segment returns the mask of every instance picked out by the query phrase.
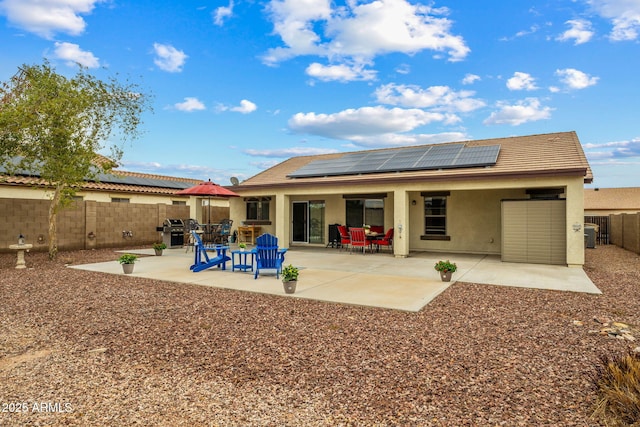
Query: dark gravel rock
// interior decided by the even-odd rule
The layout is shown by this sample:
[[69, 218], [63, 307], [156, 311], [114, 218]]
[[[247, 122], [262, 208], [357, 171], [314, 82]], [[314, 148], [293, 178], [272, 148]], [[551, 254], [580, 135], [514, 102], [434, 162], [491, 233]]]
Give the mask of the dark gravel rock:
[[592, 415], [596, 396], [590, 381], [600, 354], [625, 351], [639, 343], [588, 332], [599, 327], [594, 318], [625, 322], [640, 339], [640, 256], [609, 245], [587, 251], [585, 270], [604, 294], [598, 295], [456, 283], [418, 313], [349, 306], [70, 269], [64, 266], [117, 259], [113, 250], [62, 252], [56, 261], [48, 261], [46, 254], [28, 253], [26, 270], [14, 270], [15, 255], [0, 254], [0, 425], [66, 425], [89, 426], [117, 425], [218, 426], [431, 426], [578, 426], [599, 425]]

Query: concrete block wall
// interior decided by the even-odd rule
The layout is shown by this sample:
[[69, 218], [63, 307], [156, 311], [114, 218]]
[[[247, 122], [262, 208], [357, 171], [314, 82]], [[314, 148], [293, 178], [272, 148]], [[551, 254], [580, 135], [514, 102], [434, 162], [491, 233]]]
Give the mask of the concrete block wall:
[[620, 247], [622, 247], [623, 241], [623, 220], [622, 215], [610, 215], [610, 243]]
[[611, 243], [633, 252], [640, 254], [640, 213], [626, 214], [617, 214], [611, 215]]
[[[161, 241], [161, 234], [156, 230], [166, 218], [178, 218], [185, 219], [189, 217], [189, 205], [147, 204], [79, 201], [66, 208], [59, 211], [57, 225], [58, 250], [67, 250], [150, 245], [154, 242]], [[8, 199], [0, 199], [0, 252], [10, 252], [9, 245], [17, 243], [20, 232], [26, 237], [26, 242], [34, 245], [33, 251], [48, 251], [48, 213], [50, 201], [46, 200], [20, 199]], [[131, 232], [131, 236], [123, 235], [123, 231]]]

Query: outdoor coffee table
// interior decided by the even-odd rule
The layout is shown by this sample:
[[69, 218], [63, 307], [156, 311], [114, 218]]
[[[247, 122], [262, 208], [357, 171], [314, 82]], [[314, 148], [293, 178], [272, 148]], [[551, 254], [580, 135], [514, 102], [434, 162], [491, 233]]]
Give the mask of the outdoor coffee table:
[[[244, 272], [253, 271], [254, 260], [255, 250], [247, 250], [243, 251], [239, 250], [231, 250], [232, 258], [232, 271], [235, 271], [237, 269]], [[247, 257], [250, 256], [250, 259]]]

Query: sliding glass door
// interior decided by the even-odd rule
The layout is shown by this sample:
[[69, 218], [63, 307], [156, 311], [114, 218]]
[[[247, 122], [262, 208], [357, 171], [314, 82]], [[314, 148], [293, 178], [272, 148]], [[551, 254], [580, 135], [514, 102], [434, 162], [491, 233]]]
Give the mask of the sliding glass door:
[[324, 244], [325, 240], [325, 201], [306, 201], [302, 202], [292, 202], [292, 242], [297, 243], [301, 243]]

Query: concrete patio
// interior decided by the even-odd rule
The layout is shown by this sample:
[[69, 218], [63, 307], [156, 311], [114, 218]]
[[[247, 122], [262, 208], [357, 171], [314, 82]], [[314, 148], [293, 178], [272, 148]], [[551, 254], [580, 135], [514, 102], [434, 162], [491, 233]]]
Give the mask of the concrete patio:
[[[600, 294], [600, 290], [595, 286], [582, 269], [535, 264], [503, 263], [498, 256], [463, 254], [445, 254], [421, 252], [412, 253], [409, 258], [396, 258], [388, 252], [369, 254], [350, 253], [330, 248], [295, 247], [286, 252], [285, 265], [291, 264], [302, 269], [295, 294], [285, 294], [280, 280], [276, 280], [274, 270], [265, 270], [256, 281], [252, 272], [231, 271], [232, 262], [228, 262], [225, 270], [216, 267], [195, 273], [188, 268], [194, 261], [194, 254], [183, 249], [166, 249], [163, 256], [153, 256], [153, 249], [126, 251], [144, 256], [139, 258], [132, 276], [184, 283], [340, 303], [410, 311], [418, 311], [456, 281], [463, 282]], [[451, 282], [443, 283], [433, 266], [439, 259], [449, 259], [459, 267]], [[124, 274], [114, 255], [114, 261], [74, 266], [72, 268], [115, 274]]]

